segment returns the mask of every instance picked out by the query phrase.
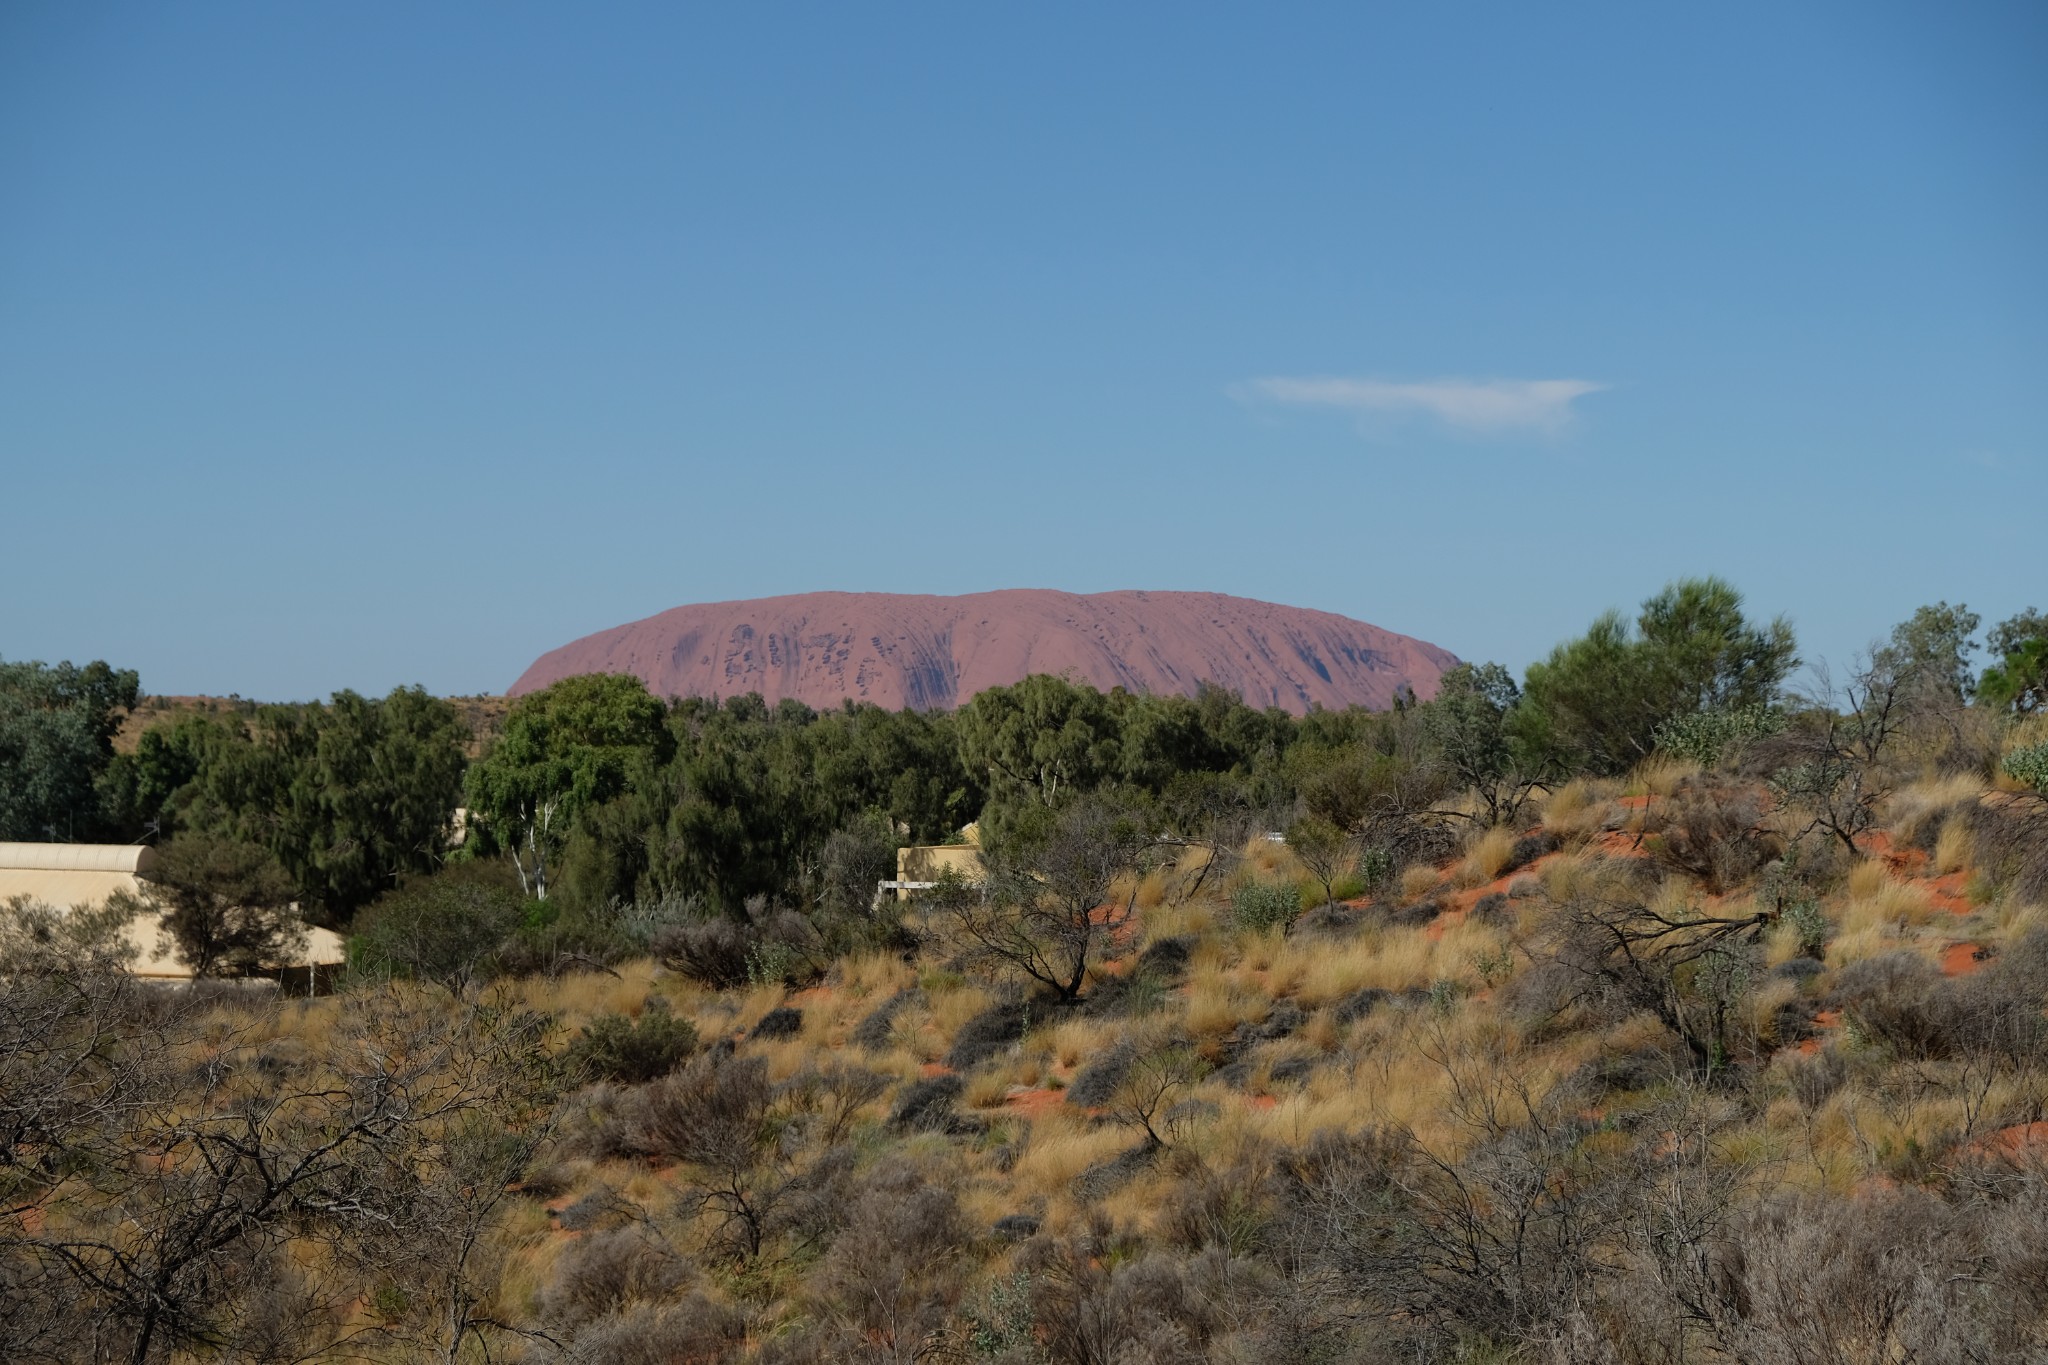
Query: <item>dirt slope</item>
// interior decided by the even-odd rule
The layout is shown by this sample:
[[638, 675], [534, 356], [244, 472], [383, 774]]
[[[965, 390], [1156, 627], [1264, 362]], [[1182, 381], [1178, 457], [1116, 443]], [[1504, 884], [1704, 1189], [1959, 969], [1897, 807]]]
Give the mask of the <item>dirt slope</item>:
[[582, 638], [542, 656], [511, 687], [514, 697], [582, 672], [626, 672], [640, 675], [658, 696], [733, 696], [756, 690], [772, 703], [788, 696], [822, 708], [852, 697], [890, 708], [950, 708], [981, 690], [1035, 673], [1063, 674], [1101, 688], [1192, 695], [1203, 680], [1237, 691], [1252, 703], [1303, 713], [1313, 705], [1387, 707], [1403, 682], [1427, 699], [1456, 657], [1433, 645], [1334, 614], [1209, 593], [1128, 591], [1081, 595], [1045, 590], [1009, 590], [953, 597], [832, 592], [686, 606]]

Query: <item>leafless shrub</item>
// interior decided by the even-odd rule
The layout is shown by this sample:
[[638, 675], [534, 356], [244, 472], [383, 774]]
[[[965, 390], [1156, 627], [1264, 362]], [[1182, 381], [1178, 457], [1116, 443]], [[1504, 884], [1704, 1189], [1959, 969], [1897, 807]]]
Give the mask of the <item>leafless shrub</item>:
[[955, 1070], [968, 1070], [1001, 1053], [1023, 1038], [1031, 1025], [1034, 1011], [1029, 1001], [1013, 998], [992, 1005], [973, 1016], [960, 1026], [945, 1059], [945, 1066]]
[[571, 1330], [616, 1314], [631, 1306], [656, 1304], [673, 1298], [690, 1277], [689, 1262], [646, 1226], [637, 1225], [590, 1233], [572, 1244], [557, 1263], [553, 1276], [538, 1297], [543, 1318]]
[[1535, 995], [1540, 985], [1553, 991], [1574, 977], [1579, 984], [1561, 1003], [1611, 1008], [1616, 1002], [1652, 1014], [1683, 1041], [1692, 1057], [1694, 1075], [1705, 1080], [1729, 1065], [1738, 1046], [1756, 1042], [1740, 1035], [1743, 1014], [1737, 1007], [1759, 973], [1755, 942], [1773, 917], [1770, 911], [1726, 917], [1701, 908], [1665, 909], [1624, 898], [1589, 893], [1562, 907], [1547, 929], [1541, 951], [1554, 970], [1523, 974], [1533, 978], [1524, 1003], [1548, 1003]]
[[1167, 1246], [1191, 1253], [1218, 1246], [1239, 1259], [1269, 1248], [1273, 1212], [1283, 1197], [1269, 1163], [1250, 1153], [1220, 1172], [1196, 1161], [1183, 1164], [1160, 1209], [1157, 1231]]
[[1829, 1048], [1810, 1055], [1788, 1054], [1782, 1068], [1787, 1085], [1795, 1099], [1809, 1112], [1817, 1111], [1848, 1079], [1848, 1068], [1838, 1053]]
[[1897, 950], [1845, 965], [1837, 974], [1831, 998], [1862, 1034], [1910, 1058], [1922, 1059], [1947, 1056], [1953, 1045], [1954, 1012], [1939, 971], [1921, 955]]
[[2048, 797], [2031, 793], [2002, 793], [1969, 809], [1969, 819], [1978, 865], [2010, 896], [2024, 903], [2048, 903]]
[[1174, 1120], [1176, 1101], [1201, 1080], [1206, 1068], [1200, 1057], [1184, 1043], [1171, 1043], [1142, 1051], [1136, 1055], [1111, 1093], [1107, 1107], [1110, 1118], [1142, 1132], [1148, 1149], [1162, 1148], [1181, 1137], [1182, 1124]]
[[747, 1260], [758, 1255], [774, 1228], [775, 1206], [788, 1181], [780, 1174], [762, 1170], [775, 1139], [766, 1122], [774, 1094], [764, 1059], [722, 1057], [705, 1055], [669, 1077], [642, 1089], [637, 1142], [642, 1151], [690, 1164], [694, 1204], [714, 1219], [713, 1238], [728, 1255]]
[[801, 1072], [781, 1087], [785, 1104], [802, 1122], [806, 1138], [818, 1146], [833, 1147], [848, 1139], [860, 1111], [887, 1093], [891, 1078], [881, 1073], [833, 1062]]
[[1059, 1365], [1199, 1365], [1206, 1359], [1208, 1341], [1218, 1325], [1218, 1304], [1197, 1295], [1186, 1279], [1183, 1266], [1172, 1258], [1157, 1254], [1133, 1260], [1108, 1256], [1110, 1235], [1100, 1222], [1064, 1242], [1038, 1239], [1025, 1248], [1025, 1266], [1031, 1275], [1032, 1310], [1037, 1336], [1048, 1358]]
[[868, 1344], [868, 1360], [909, 1362], [923, 1358], [923, 1348], [958, 1297], [969, 1266], [966, 1256], [973, 1235], [952, 1191], [912, 1164], [887, 1160], [871, 1173], [812, 1283], [835, 1317]]
[[732, 1306], [694, 1291], [679, 1301], [631, 1308], [620, 1314], [589, 1322], [574, 1334], [558, 1357], [571, 1365], [677, 1365], [677, 1361], [700, 1365], [715, 1365], [736, 1358], [746, 1342], [746, 1318]]
[[717, 990], [733, 989], [747, 983], [751, 940], [744, 926], [730, 918], [721, 916], [662, 928], [655, 934], [650, 948], [663, 967]]
[[1762, 1365], [1814, 1365], [1847, 1360], [1987, 1361], [2005, 1358], [1988, 1339], [1984, 1295], [1972, 1275], [1956, 1273], [1976, 1261], [1966, 1231], [1950, 1208], [1925, 1191], [1908, 1188], [1854, 1200], [1789, 1194], [1769, 1200], [1746, 1216], [1736, 1231], [1740, 1270], [1726, 1283], [1727, 1311], [1718, 1315], [1716, 1337], [1732, 1357]]
[[[66, 1011], [45, 1018], [56, 1027], [34, 1048], [0, 1038], [11, 1122], [35, 1127], [27, 1146], [8, 1146], [8, 1216], [0, 1221], [0, 1291], [31, 1295], [5, 1308], [12, 1358], [150, 1361], [237, 1344], [246, 1359], [331, 1351], [346, 1334], [345, 1290], [295, 1272], [285, 1250], [294, 1240], [320, 1246], [323, 1260], [371, 1284], [403, 1276], [411, 1291], [383, 1330], [452, 1354], [501, 1330], [477, 1310], [496, 1274], [483, 1237], [510, 1185], [546, 1137], [549, 1061], [538, 1022], [521, 1015], [423, 1001], [416, 991], [383, 993], [343, 1019], [342, 1034], [319, 1058], [276, 1051], [267, 1067], [233, 1025], [197, 1006], [130, 1013], [119, 1004], [128, 985], [108, 979], [106, 991], [74, 978]], [[47, 981], [0, 977], [0, 1019], [56, 1002]], [[42, 1097], [26, 1089], [58, 1079], [44, 1064], [81, 1044], [59, 1085]], [[170, 1064], [187, 1047], [201, 1058], [196, 1071]], [[60, 1188], [36, 1178], [39, 1170], [63, 1177]]]
[[800, 985], [818, 974], [819, 937], [808, 921], [792, 910], [772, 907], [760, 896], [748, 899], [742, 917], [720, 916], [661, 927], [652, 937], [651, 952], [666, 968], [717, 990], [733, 989], [755, 981]]
[[1722, 894], [1746, 882], [1784, 851], [1781, 840], [1764, 825], [1765, 810], [1761, 794], [1751, 785], [1710, 777], [1687, 778], [1670, 799], [1655, 808], [1656, 830], [1646, 845], [1661, 863], [1701, 880], [1710, 894]]

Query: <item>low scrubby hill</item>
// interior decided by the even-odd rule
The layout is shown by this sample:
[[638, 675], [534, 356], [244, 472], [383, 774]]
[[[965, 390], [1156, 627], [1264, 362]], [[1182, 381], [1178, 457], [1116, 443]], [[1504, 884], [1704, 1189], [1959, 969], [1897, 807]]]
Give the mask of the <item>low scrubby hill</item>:
[[[210, 1152], [291, 1275], [235, 1252], [260, 1301], [164, 1290], [196, 1320], [253, 1336], [258, 1316], [289, 1300], [290, 1352], [333, 1341], [368, 1359], [443, 1358], [455, 1330], [528, 1360], [1157, 1362], [2011, 1360], [2048, 1345], [2048, 1018], [2048, 809], [2035, 794], [1948, 776], [1902, 786], [1854, 842], [1810, 827], [1759, 780], [1660, 761], [1623, 780], [1570, 782], [1507, 827], [1478, 828], [1422, 859], [1337, 865], [1261, 836], [1239, 848], [1179, 847], [1095, 905], [1079, 999], [1063, 1002], [977, 936], [974, 897], [912, 905], [895, 940], [833, 958], [792, 918], [676, 919], [647, 928], [656, 956], [591, 972], [570, 946], [486, 987], [389, 984], [295, 1004], [196, 999], [150, 1016], [179, 1139], [151, 1141], [148, 1176], [101, 1219], [85, 1175], [28, 1201], [15, 1238], [123, 1241], [204, 1211]], [[269, 1224], [259, 1175], [329, 1142], [319, 1175]], [[65, 1320], [127, 1322], [113, 1289], [91, 1289], [68, 1320], [22, 1319], [62, 1346]], [[234, 1164], [255, 1133], [276, 1148], [268, 1165]]]

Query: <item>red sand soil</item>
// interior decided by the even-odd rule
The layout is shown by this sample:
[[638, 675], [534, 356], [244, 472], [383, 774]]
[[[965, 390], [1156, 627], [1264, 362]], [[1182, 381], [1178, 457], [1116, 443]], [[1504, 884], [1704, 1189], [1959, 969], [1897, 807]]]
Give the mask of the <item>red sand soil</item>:
[[920, 1068], [920, 1075], [926, 1077], [933, 1077], [952, 1074], [951, 1069], [938, 1061], [923, 1063]]
[[1910, 876], [1926, 865], [1928, 858], [1924, 851], [1910, 847], [1899, 849], [1888, 832], [1880, 829], [1872, 829], [1858, 836], [1858, 846], [1869, 856], [1882, 860], [1896, 873]]
[[1966, 975], [1979, 970], [1990, 955], [1982, 946], [1972, 942], [1965, 941], [1952, 944], [1944, 952], [1941, 959], [1941, 968], [1944, 975], [1952, 977]]
[[1109, 927], [1109, 942], [1118, 947], [1129, 945], [1134, 941], [1141, 922], [1141, 915], [1129, 901], [1100, 905], [1089, 912], [1089, 919], [1092, 924]]
[[2048, 1122], [2037, 1121], [2005, 1128], [1970, 1145], [1973, 1154], [2010, 1157], [2035, 1154], [2048, 1145]]
[[1607, 832], [1598, 840], [1596, 847], [1603, 857], [1617, 858], [1649, 857], [1649, 852], [1645, 844], [1646, 835], [1623, 830]]
[[851, 698], [890, 708], [952, 708], [982, 690], [1038, 673], [1061, 674], [1104, 690], [1118, 686], [1137, 692], [1190, 695], [1205, 681], [1238, 693], [1254, 706], [1277, 706], [1299, 715], [1317, 704], [1333, 710], [1356, 704], [1385, 710], [1405, 683], [1427, 700], [1457, 658], [1439, 647], [1342, 616], [1211, 593], [1121, 592], [1081, 595], [1044, 590], [1012, 590], [952, 597], [863, 593], [822, 593], [686, 606], [584, 637], [540, 657], [510, 688], [515, 697], [580, 673], [610, 672], [640, 675], [657, 696], [734, 696], [757, 691], [772, 705], [786, 696], [826, 708]]
[[[1448, 926], [1461, 922], [1475, 909], [1479, 901], [1490, 895], [1505, 894], [1514, 882], [1524, 877], [1538, 875], [1546, 864], [1561, 855], [1553, 853], [1546, 854], [1483, 885], [1454, 893], [1445, 911], [1432, 921], [1426, 930], [1427, 936], [1433, 940], [1440, 938]], [[1446, 876], [1455, 863], [1445, 868]]]
[[[1842, 1019], [1841, 1010], [1823, 1010], [1816, 1015], [1812, 1022], [1814, 1027], [1825, 1033], [1840, 1027]], [[1826, 1038], [1817, 1036], [1803, 1040], [1793, 1049], [1800, 1055], [1811, 1055], [1819, 1052], [1824, 1044]]]
[[1958, 915], [1969, 914], [1974, 908], [1966, 895], [1970, 878], [1966, 872], [1957, 872], [1928, 879], [1923, 884], [1933, 904], [1937, 907]]
[[1035, 1088], [1016, 1087], [1007, 1094], [1003, 1105], [1004, 1109], [1034, 1119], [1047, 1110], [1063, 1103], [1064, 1091], [1045, 1087]]

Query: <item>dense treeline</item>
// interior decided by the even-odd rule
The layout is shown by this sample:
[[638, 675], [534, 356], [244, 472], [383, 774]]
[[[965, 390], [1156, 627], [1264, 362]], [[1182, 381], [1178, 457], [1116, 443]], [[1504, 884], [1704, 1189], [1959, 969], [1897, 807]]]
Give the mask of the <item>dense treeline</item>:
[[[1710, 579], [1678, 581], [1645, 602], [1634, 620], [1609, 612], [1516, 680], [1497, 664], [1460, 666], [1430, 701], [1294, 717], [1204, 686], [1194, 698], [1106, 693], [1043, 675], [984, 692], [953, 714], [764, 704], [759, 697], [662, 702], [627, 675], [573, 678], [517, 702], [481, 760], [466, 762], [467, 729], [451, 704], [409, 687], [375, 700], [344, 691], [323, 705], [259, 706], [182, 717], [144, 732], [134, 753], [115, 755], [111, 737], [137, 698], [137, 675], [106, 666], [0, 664], [0, 838], [210, 840], [204, 863], [246, 865], [261, 851], [309, 919], [338, 928], [402, 884], [462, 858], [500, 861], [517, 885], [529, 931], [567, 918], [584, 949], [614, 939], [618, 906], [666, 903], [743, 919], [756, 899], [812, 913], [859, 899], [845, 872], [886, 871], [896, 844], [944, 842], [972, 820], [991, 849], [1043, 838], [1051, 814], [1079, 796], [1107, 798], [1137, 814], [1152, 834], [1230, 844], [1259, 828], [1360, 840], [1395, 862], [1442, 850], [1444, 824], [1414, 818], [1458, 793], [1476, 793], [1482, 823], [1512, 821], [1529, 797], [1575, 775], [1616, 775], [1660, 749], [1699, 758], [1730, 736], [1866, 710], [1870, 696], [1936, 693], [1986, 714], [2031, 714], [2048, 690], [2048, 619], [2029, 609], [1988, 632], [1995, 660], [1979, 684], [1970, 665], [1979, 619], [1962, 606], [1923, 607], [1876, 650], [1843, 694], [1796, 698], [1785, 687], [1799, 659], [1788, 623], [1752, 621], [1727, 583]], [[468, 805], [466, 842], [452, 826], [457, 803]], [[1854, 809], [1828, 816], [1853, 836]]]

